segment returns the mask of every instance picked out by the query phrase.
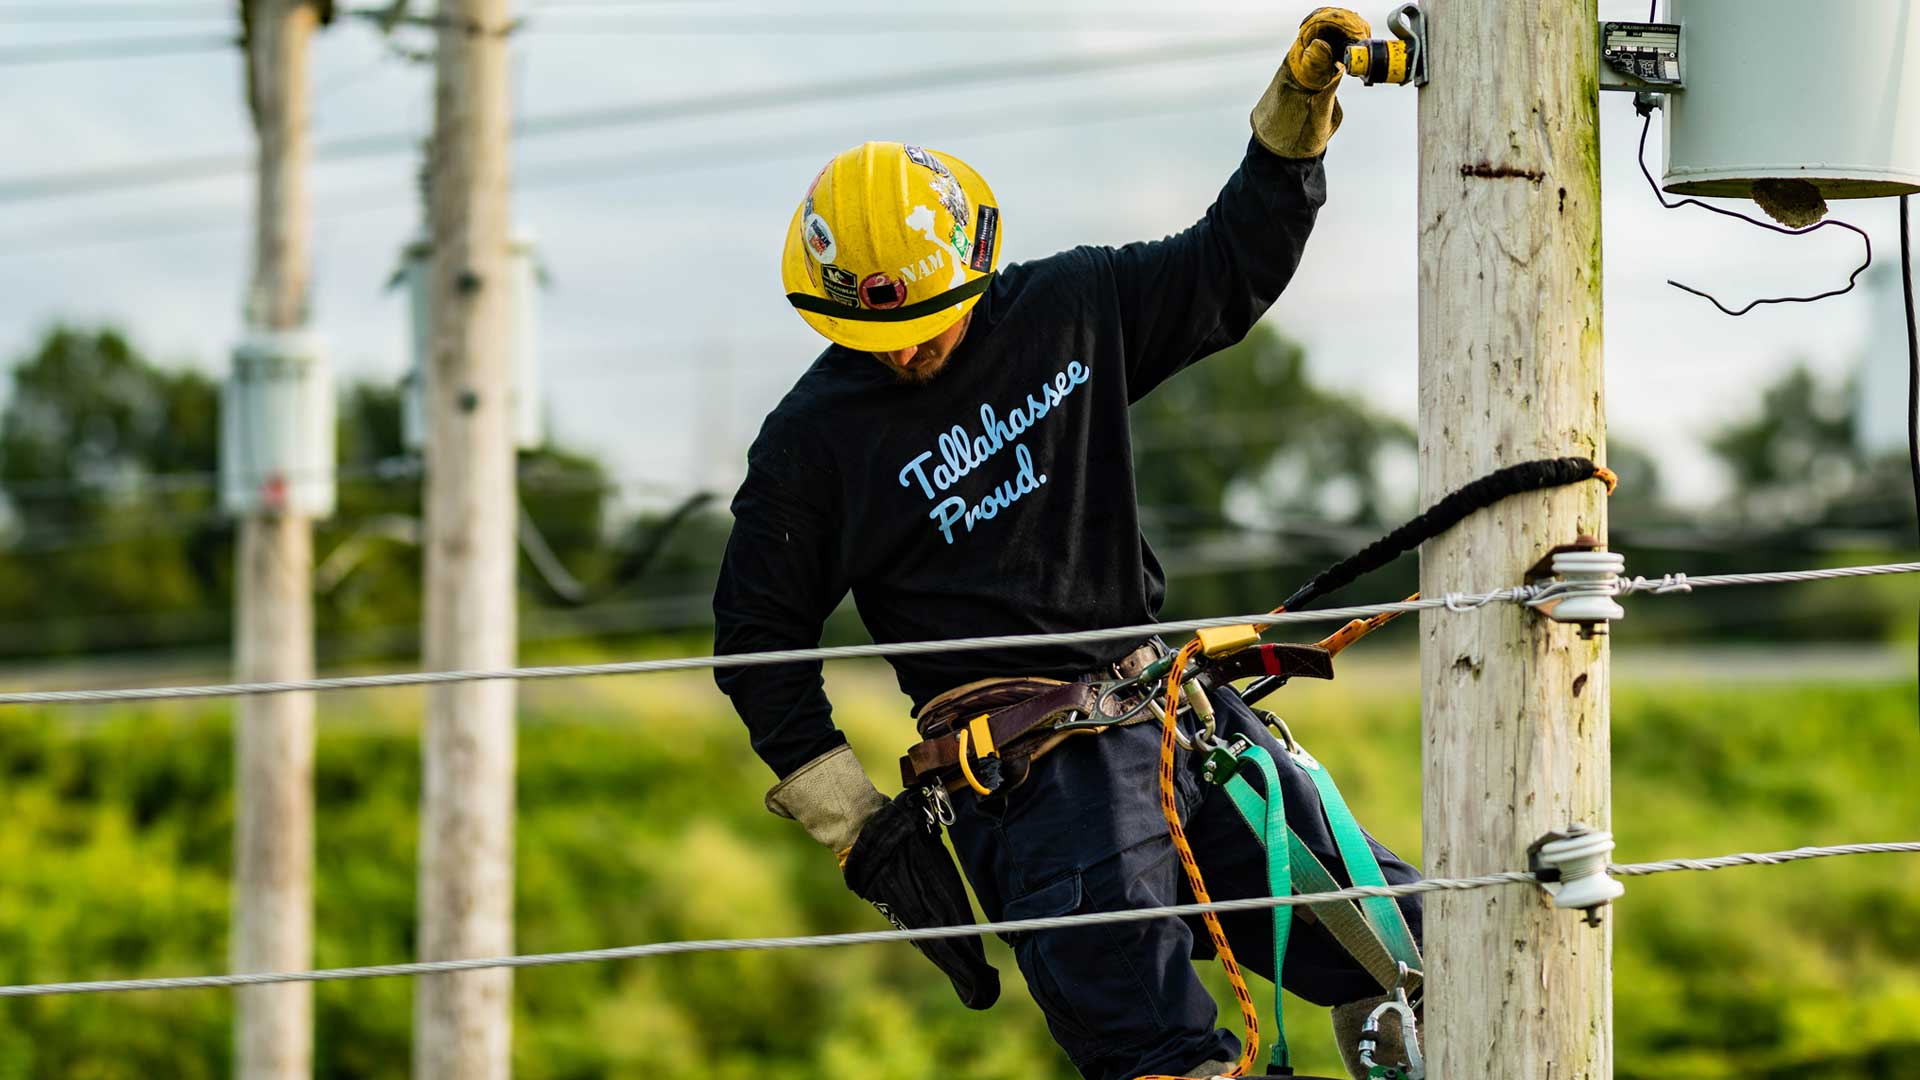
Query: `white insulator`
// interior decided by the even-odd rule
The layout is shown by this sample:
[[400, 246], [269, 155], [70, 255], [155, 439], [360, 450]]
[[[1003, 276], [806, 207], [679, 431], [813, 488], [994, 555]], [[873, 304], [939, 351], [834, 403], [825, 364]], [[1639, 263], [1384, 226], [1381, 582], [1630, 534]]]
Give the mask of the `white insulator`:
[[1578, 827], [1539, 846], [1536, 856], [1536, 869], [1558, 870], [1558, 882], [1542, 882], [1557, 908], [1591, 911], [1623, 895], [1625, 886], [1605, 872], [1615, 843], [1610, 832]]
[[1556, 588], [1538, 606], [1556, 621], [1589, 625], [1604, 624], [1624, 618], [1626, 612], [1613, 598], [1625, 566], [1624, 556], [1617, 552], [1585, 550], [1560, 552], [1553, 555], [1552, 572], [1560, 579]]

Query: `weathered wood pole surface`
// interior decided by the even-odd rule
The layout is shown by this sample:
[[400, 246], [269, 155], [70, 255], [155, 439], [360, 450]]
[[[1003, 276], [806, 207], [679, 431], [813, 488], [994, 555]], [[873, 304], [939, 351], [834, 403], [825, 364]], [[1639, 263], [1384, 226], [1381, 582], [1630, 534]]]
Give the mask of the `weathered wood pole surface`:
[[[1423, 505], [1500, 466], [1548, 456], [1605, 454], [1595, 0], [1427, 0], [1432, 78], [1419, 99], [1420, 488]], [[1474, 613], [1425, 612], [1421, 624], [1425, 871], [1449, 878], [1524, 867], [1526, 847], [1541, 834], [1577, 821], [1608, 828], [1610, 780], [1608, 645], [1516, 605], [1495, 605]], [[1603, 1080], [1612, 1076], [1611, 927], [1588, 928], [1575, 913], [1553, 909], [1536, 890], [1511, 888], [1429, 896], [1426, 911], [1426, 1047], [1434, 1080]], [[1589, 484], [1505, 500], [1422, 549], [1421, 588], [1429, 596], [1510, 586], [1549, 548], [1587, 533], [1604, 538], [1606, 515], [1601, 485]]]
[[[429, 425], [426, 462], [426, 557], [425, 663], [432, 670], [511, 667], [515, 657], [515, 457], [510, 360], [508, 22], [507, 0], [459, 0], [440, 5], [435, 127], [428, 155], [426, 186], [432, 248]], [[494, 681], [437, 686], [428, 691], [419, 860], [419, 957], [425, 961], [512, 953], [515, 774], [514, 683]], [[504, 969], [424, 977], [415, 985], [414, 1076], [419, 1080], [502, 1080], [510, 1074], [512, 974]]]
[[[235, 972], [297, 970], [312, 967], [312, 772], [315, 704], [311, 693], [243, 697], [238, 704], [235, 731], [235, 835], [230, 957]], [[252, 328], [270, 331], [301, 330], [307, 318], [310, 234], [307, 191], [309, 46], [318, 18], [308, 0], [252, 0], [247, 61], [258, 142], [255, 250], [245, 317]], [[235, 594], [235, 673], [241, 682], [305, 680], [314, 674], [311, 523], [304, 515], [278, 511], [245, 514], [240, 521]], [[311, 1075], [311, 986], [287, 984], [235, 990], [235, 1076], [249, 1080], [304, 1080]]]

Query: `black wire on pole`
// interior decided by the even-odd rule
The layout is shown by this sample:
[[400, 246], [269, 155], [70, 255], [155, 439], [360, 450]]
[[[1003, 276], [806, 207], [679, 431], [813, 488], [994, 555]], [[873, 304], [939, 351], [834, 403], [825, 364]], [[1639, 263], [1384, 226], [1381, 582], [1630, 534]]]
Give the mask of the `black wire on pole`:
[[[1899, 198], [1900, 268], [1909, 355], [1908, 426], [1909, 462], [1914, 493], [1917, 521], [1920, 521], [1920, 332], [1916, 332], [1916, 308], [1914, 295], [1908, 194]], [[1920, 652], [1916, 654], [1916, 677], [1920, 681]]]
[[1784, 235], [1800, 236], [1829, 227], [1842, 228], [1858, 235], [1865, 246], [1865, 258], [1849, 277], [1845, 286], [1808, 296], [1765, 297], [1753, 300], [1737, 310], [1730, 309], [1712, 294], [1668, 278], [1668, 284], [1709, 301], [1724, 314], [1739, 317], [1762, 305], [1789, 303], [1809, 303], [1844, 294], [1853, 290], [1860, 276], [1870, 267], [1873, 257], [1871, 238], [1863, 229], [1846, 222], [1830, 218], [1802, 228], [1789, 228], [1690, 197], [1669, 201], [1654, 179], [1646, 162], [1646, 144], [1651, 122], [1652, 106], [1636, 102], [1636, 108], [1643, 117], [1643, 126], [1639, 141], [1638, 165], [1660, 205], [1669, 210], [1690, 205]]

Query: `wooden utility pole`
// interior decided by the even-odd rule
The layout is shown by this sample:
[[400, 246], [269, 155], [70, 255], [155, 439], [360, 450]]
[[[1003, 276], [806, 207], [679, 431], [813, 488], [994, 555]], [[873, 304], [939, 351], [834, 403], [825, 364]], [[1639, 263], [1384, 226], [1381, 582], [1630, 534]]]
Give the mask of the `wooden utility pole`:
[[[426, 468], [426, 562], [425, 661], [431, 670], [511, 667], [515, 656], [515, 460], [511, 359], [513, 335], [509, 270], [509, 102], [506, 0], [443, 0], [439, 12], [436, 114], [426, 185], [432, 251]], [[493, 681], [438, 686], [429, 691], [424, 761], [418, 900], [420, 958], [432, 960], [503, 955], [513, 951], [514, 683]], [[415, 983], [414, 1076], [420, 1080], [500, 1080], [510, 1073], [512, 975], [506, 969], [424, 977]]]
[[[314, 700], [308, 693], [242, 697], [235, 731], [236, 793], [231, 962], [237, 972], [301, 970], [312, 966], [312, 917]], [[283, 333], [301, 330], [307, 321], [310, 228], [306, 181], [308, 158], [308, 53], [318, 14], [308, 0], [250, 0], [246, 42], [250, 103], [258, 135], [256, 238], [246, 317], [251, 330]], [[236, 670], [241, 682], [305, 680], [314, 676], [311, 521], [296, 509], [264, 507], [241, 516], [236, 574]], [[238, 989], [235, 998], [235, 1076], [255, 1080], [303, 1080], [311, 1074], [311, 987], [306, 983]]]
[[[1501, 465], [1564, 454], [1604, 458], [1596, 0], [1426, 0], [1431, 80], [1419, 99], [1420, 465], [1422, 506]], [[1427, 874], [1454, 878], [1522, 867], [1531, 841], [1573, 822], [1608, 828], [1610, 779], [1608, 646], [1517, 605], [1494, 605], [1470, 614], [1423, 612], [1424, 852]], [[1556, 910], [1535, 890], [1509, 889], [1428, 896], [1425, 921], [1427, 1069], [1432, 1077], [1606, 1080], [1612, 1076], [1611, 929], [1584, 926], [1577, 912]], [[1421, 590], [1429, 597], [1513, 585], [1550, 548], [1585, 534], [1604, 537], [1605, 509], [1601, 485], [1589, 483], [1501, 501], [1422, 549]]]

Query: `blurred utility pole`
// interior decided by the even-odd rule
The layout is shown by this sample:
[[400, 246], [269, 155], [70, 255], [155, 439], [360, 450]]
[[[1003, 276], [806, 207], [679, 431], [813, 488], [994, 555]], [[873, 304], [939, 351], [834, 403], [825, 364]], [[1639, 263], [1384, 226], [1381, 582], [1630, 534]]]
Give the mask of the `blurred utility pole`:
[[[512, 367], [514, 324], [510, 273], [508, 0], [445, 0], [439, 5], [435, 127], [428, 151], [426, 189], [432, 253], [427, 380], [425, 661], [432, 670], [503, 668], [515, 662], [516, 461]], [[513, 846], [515, 795], [515, 684], [507, 680], [437, 686], [428, 691], [419, 862], [419, 957], [428, 960], [505, 955], [513, 950]], [[503, 1080], [510, 1072], [512, 975], [507, 969], [421, 977], [415, 986], [413, 1074], [419, 1080]]]
[[[1419, 97], [1420, 485], [1422, 506], [1502, 465], [1565, 455], [1604, 458], [1596, 0], [1425, 0], [1430, 78]], [[1524, 866], [1529, 843], [1574, 822], [1609, 828], [1610, 758], [1607, 638], [1587, 639], [1523, 606], [1495, 604], [1468, 615], [1439, 610], [1422, 614], [1425, 872], [1432, 877], [1472, 876]], [[1611, 921], [1596, 929], [1529, 890], [1430, 894], [1425, 922], [1427, 1070], [1433, 1077], [1607, 1080], [1612, 1076]], [[1604, 538], [1607, 507], [1599, 483], [1506, 499], [1423, 547], [1420, 591], [1429, 597], [1514, 585], [1551, 548], [1586, 534]]]
[[[244, 494], [231, 505], [241, 513], [236, 584], [236, 670], [241, 682], [305, 680], [313, 676], [312, 540], [308, 505], [287, 497], [287, 460], [261, 451], [273, 438], [262, 429], [276, 419], [259, 406], [282, 381], [281, 345], [294, 343], [307, 321], [310, 225], [307, 193], [309, 44], [319, 16], [310, 0], [248, 0], [245, 44], [250, 104], [258, 138], [256, 226], [252, 281], [246, 303], [247, 343], [235, 356], [235, 385], [246, 389], [227, 397], [223, 453], [246, 464], [232, 482]], [[310, 693], [242, 697], [235, 730], [236, 807], [231, 962], [237, 972], [300, 970], [312, 967], [312, 917], [314, 700]], [[238, 989], [235, 1004], [235, 1076], [252, 1080], [304, 1080], [311, 1075], [311, 987], [305, 983]], [[303, 485], [318, 478], [296, 474]], [[329, 470], [330, 460], [309, 463]], [[330, 430], [320, 444], [331, 447]]]

